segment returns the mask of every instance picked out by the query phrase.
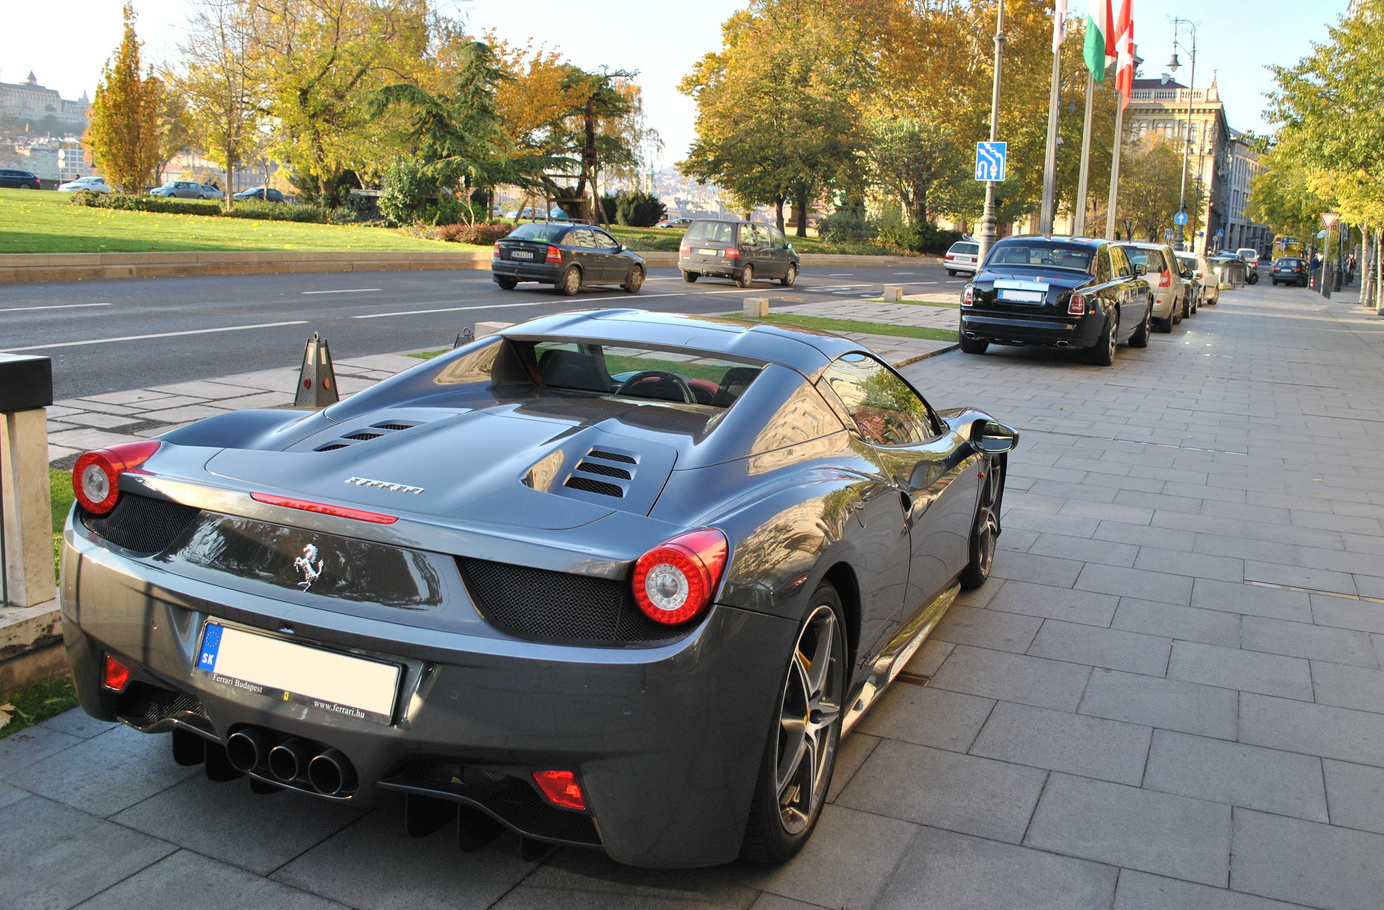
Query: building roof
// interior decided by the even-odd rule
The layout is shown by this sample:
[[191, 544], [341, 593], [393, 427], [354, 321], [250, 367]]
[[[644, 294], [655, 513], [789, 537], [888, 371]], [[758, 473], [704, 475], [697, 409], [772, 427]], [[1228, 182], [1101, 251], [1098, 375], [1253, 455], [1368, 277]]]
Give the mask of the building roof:
[[1170, 79], [1165, 83], [1161, 78], [1147, 79], [1136, 79], [1133, 82], [1132, 88], [1135, 90], [1164, 88], [1183, 89], [1188, 88], [1174, 79]]

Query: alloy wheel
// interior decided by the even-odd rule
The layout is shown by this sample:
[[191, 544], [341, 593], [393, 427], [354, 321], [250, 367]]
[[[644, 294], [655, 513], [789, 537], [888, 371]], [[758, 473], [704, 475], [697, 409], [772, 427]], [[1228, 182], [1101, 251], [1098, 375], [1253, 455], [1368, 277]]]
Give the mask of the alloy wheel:
[[844, 670], [844, 649], [835, 611], [828, 604], [816, 606], [801, 629], [788, 671], [780, 708], [780, 719], [775, 760], [775, 790], [781, 824], [786, 834], [795, 835], [809, 828], [825, 798], [833, 766], [841, 716], [841, 675]]

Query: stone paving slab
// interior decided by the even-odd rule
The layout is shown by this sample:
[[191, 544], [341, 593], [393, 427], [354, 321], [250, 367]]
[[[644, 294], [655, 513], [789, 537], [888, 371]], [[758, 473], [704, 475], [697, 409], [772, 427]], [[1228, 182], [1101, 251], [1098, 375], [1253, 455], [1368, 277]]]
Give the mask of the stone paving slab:
[[[311, 907], [694, 907], [772, 910], [830, 907], [1110, 910], [1273, 910], [1378, 907], [1384, 876], [1384, 581], [1384, 473], [1372, 455], [1384, 411], [1384, 321], [1341, 295], [1329, 302], [1306, 291], [1258, 287], [1224, 292], [1221, 303], [1100, 370], [1040, 351], [993, 348], [984, 356], [929, 356], [903, 370], [937, 406], [976, 405], [1019, 427], [1023, 439], [1012, 457], [994, 577], [960, 600], [896, 685], [843, 744], [823, 823], [803, 856], [775, 871], [737, 863], [705, 871], [627, 870], [594, 853], [563, 849], [536, 863], [521, 862], [512, 835], [477, 854], [458, 855], [448, 831], [415, 841], [403, 836], [400, 804], [345, 811], [291, 794], [253, 798], [243, 781], [217, 785], [168, 761], [166, 737], [144, 737], [71, 713], [0, 740], [0, 846], [26, 862], [0, 869], [0, 901], [7, 907], [187, 907], [189, 893], [218, 893], [220, 905]], [[140, 416], [185, 407], [229, 408], [291, 396], [295, 367], [199, 383], [57, 404], [52, 416], [71, 449], [117, 434], [68, 419], [82, 415]], [[955, 325], [955, 309], [802, 294], [811, 313], [840, 318], [873, 311]], [[413, 361], [360, 359], [337, 371], [365, 383]], [[910, 340], [887, 339], [897, 363], [918, 355]]]

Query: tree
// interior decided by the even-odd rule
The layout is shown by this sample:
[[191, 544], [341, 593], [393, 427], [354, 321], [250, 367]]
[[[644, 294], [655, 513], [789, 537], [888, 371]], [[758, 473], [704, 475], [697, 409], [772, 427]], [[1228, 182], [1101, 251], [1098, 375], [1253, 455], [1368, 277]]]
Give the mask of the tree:
[[194, 143], [193, 126], [185, 101], [185, 97], [172, 78], [162, 76], [158, 81], [159, 103], [159, 150], [155, 181], [162, 181], [165, 169], [174, 157], [185, 151]]
[[[1151, 134], [1147, 137], [1126, 142], [1121, 156], [1121, 174], [1117, 212], [1124, 222], [1126, 235], [1152, 241], [1161, 241], [1163, 231], [1174, 224], [1173, 219], [1178, 210], [1182, 164], [1182, 155], [1179, 148], [1162, 136]], [[1202, 209], [1196, 185], [1189, 187], [1188, 209], [1194, 211]]]
[[114, 57], [106, 63], [89, 112], [90, 120], [86, 137], [109, 184], [120, 192], [140, 192], [152, 182], [160, 162], [159, 92], [158, 81], [150, 71], [143, 73], [140, 55], [141, 43], [135, 31], [135, 14], [132, 3], [127, 2], [123, 9], [124, 27], [122, 41]]
[[255, 130], [260, 114], [251, 90], [252, 82], [246, 67], [252, 48], [248, 8], [245, 0], [200, 0], [188, 24], [186, 43], [180, 46], [184, 69], [173, 78], [176, 89], [187, 102], [194, 137], [225, 171], [225, 206], [231, 208], [234, 172], [256, 144]]

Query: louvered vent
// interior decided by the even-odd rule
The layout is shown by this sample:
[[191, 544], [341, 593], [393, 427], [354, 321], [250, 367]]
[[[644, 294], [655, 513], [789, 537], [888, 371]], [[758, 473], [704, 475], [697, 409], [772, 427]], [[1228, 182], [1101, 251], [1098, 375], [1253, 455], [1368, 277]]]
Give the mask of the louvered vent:
[[346, 435], [335, 441], [318, 447], [313, 451], [320, 452], [325, 452], [343, 448], [356, 443], [376, 439], [394, 432], [409, 429], [420, 424], [416, 423], [387, 422], [382, 422], [373, 425], [366, 429]]
[[[629, 490], [638, 460], [634, 455], [593, 448], [578, 462], [572, 475], [563, 484], [568, 488], [622, 499]], [[597, 475], [609, 480], [599, 480], [589, 475]]]

